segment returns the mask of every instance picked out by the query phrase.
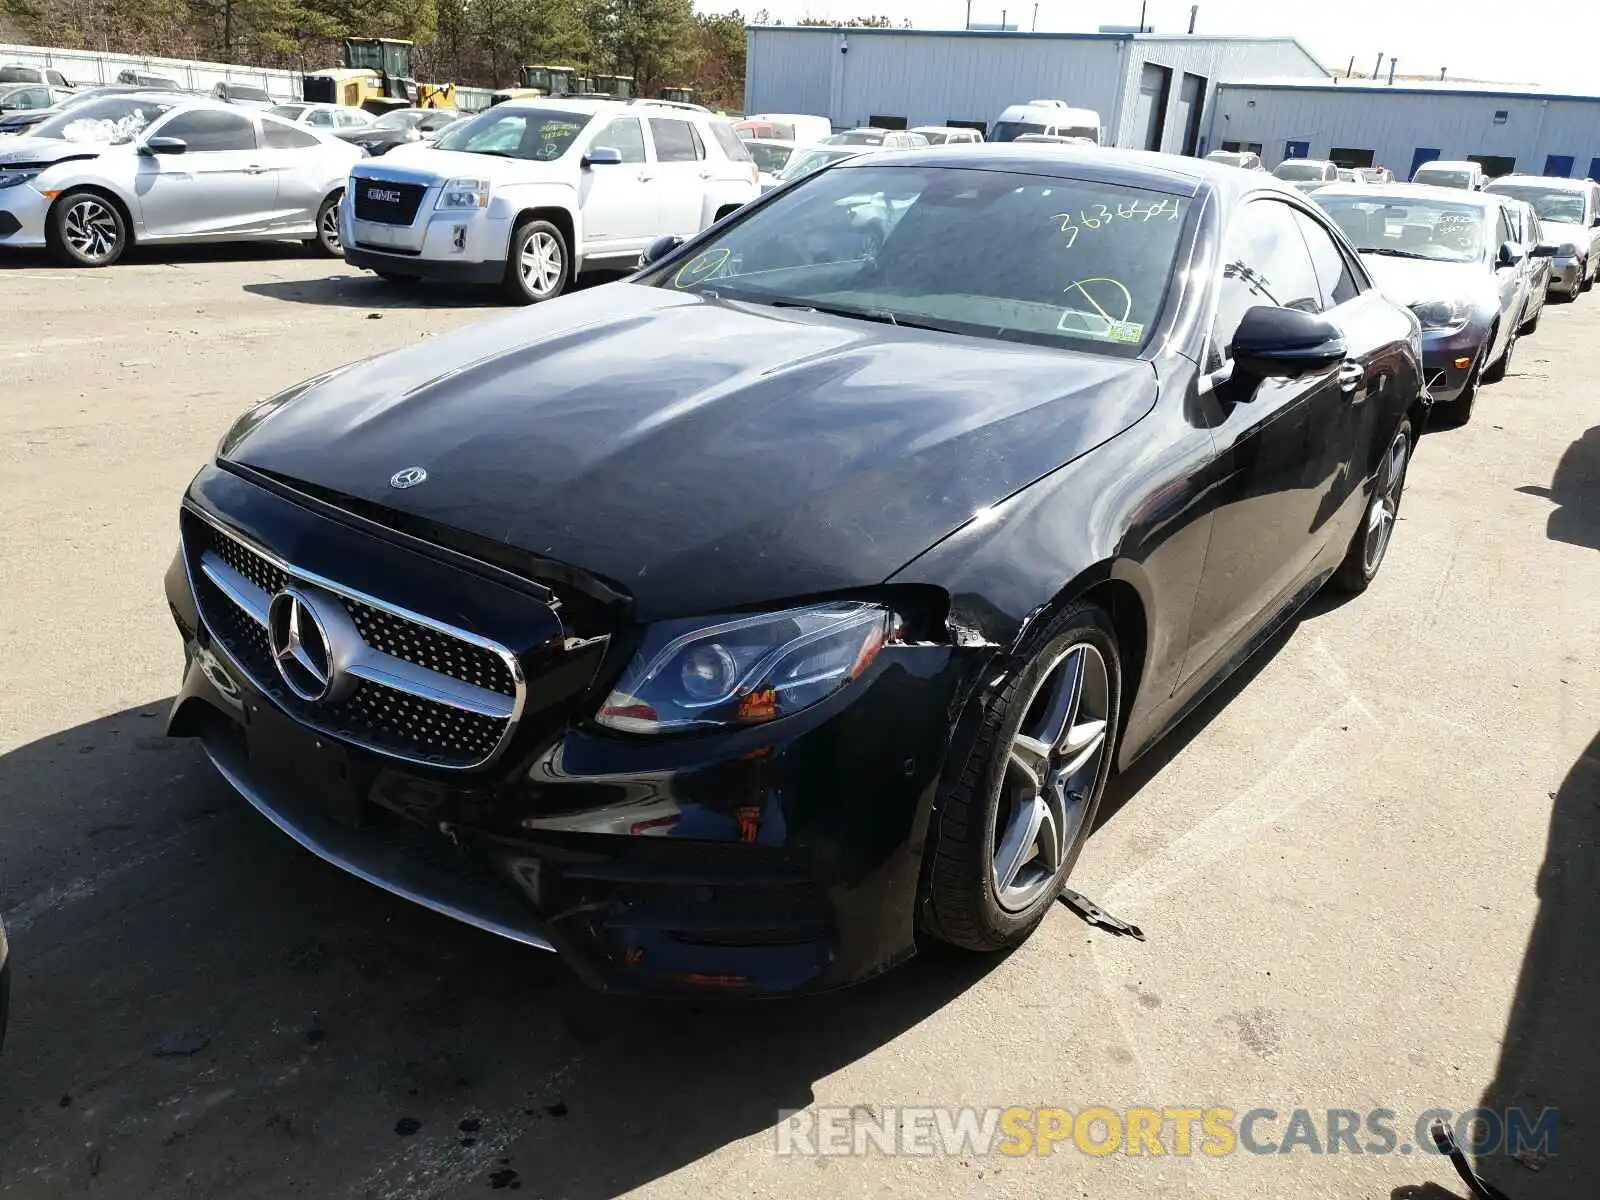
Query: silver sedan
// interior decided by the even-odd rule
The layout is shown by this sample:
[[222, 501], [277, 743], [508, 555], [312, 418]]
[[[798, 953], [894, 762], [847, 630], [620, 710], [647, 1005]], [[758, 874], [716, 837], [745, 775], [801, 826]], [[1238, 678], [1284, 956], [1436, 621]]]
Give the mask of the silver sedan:
[[0, 142], [0, 246], [47, 247], [68, 265], [98, 267], [113, 264], [131, 244], [282, 239], [300, 239], [332, 258], [342, 256], [336, 214], [351, 165], [363, 155], [358, 147], [256, 110], [176, 94], [155, 92], [108, 96], [66, 109], [20, 136]]

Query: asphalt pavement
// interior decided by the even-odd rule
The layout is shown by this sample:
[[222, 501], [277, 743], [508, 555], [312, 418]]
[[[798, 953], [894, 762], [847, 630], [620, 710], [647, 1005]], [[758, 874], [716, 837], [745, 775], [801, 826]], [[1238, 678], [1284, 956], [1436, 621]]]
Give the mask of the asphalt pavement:
[[[632, 1192], [651, 1197], [1348, 1197], [1431, 1200], [1467, 1195], [1446, 1163], [1413, 1144], [1417, 1117], [1431, 1109], [1560, 1109], [1555, 1149], [1487, 1166], [1511, 1200], [1565, 1200], [1595, 1194], [1600, 937], [1600, 387], [1600, 295], [1553, 307], [1466, 427], [1432, 430], [1420, 444], [1386, 569], [1365, 597], [1313, 607], [1124, 781], [1074, 875], [1074, 887], [1145, 931], [1144, 942], [1093, 929], [1061, 907], [1020, 951], [998, 961], [933, 951], [873, 985], [817, 1000], [746, 1005], [614, 1001], [588, 994], [554, 959], [438, 918], [340, 874], [293, 846], [219, 782], [194, 745], [161, 736], [182, 658], [162, 594], [181, 491], [237, 412], [285, 385], [343, 362], [502, 314], [467, 294], [390, 286], [290, 247], [145, 253], [109, 271], [60, 271], [37, 259], [0, 259], [0, 903], [15, 952], [14, 1014], [0, 1069], [0, 1196], [461, 1198], [499, 1191], [575, 1200]], [[1231, 1153], [1097, 1154], [1070, 1137], [1051, 1154], [779, 1154], [781, 1111], [877, 1126], [909, 1107], [1272, 1110]], [[1392, 1153], [1328, 1138], [1328, 1109], [1395, 1113]], [[1289, 1135], [1297, 1108], [1310, 1113], [1320, 1151]]]

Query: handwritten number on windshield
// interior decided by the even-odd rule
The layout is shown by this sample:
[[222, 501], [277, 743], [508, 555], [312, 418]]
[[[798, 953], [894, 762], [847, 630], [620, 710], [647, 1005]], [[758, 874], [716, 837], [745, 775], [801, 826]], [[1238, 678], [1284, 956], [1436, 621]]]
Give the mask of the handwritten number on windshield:
[[1058, 224], [1060, 231], [1067, 237], [1066, 248], [1070, 249], [1075, 244], [1079, 230], [1098, 230], [1119, 220], [1145, 223], [1162, 216], [1172, 222], [1181, 217], [1181, 202], [1179, 198], [1169, 196], [1156, 201], [1144, 202], [1137, 200], [1112, 208], [1105, 204], [1097, 204], [1086, 210], [1053, 214], [1049, 220]]

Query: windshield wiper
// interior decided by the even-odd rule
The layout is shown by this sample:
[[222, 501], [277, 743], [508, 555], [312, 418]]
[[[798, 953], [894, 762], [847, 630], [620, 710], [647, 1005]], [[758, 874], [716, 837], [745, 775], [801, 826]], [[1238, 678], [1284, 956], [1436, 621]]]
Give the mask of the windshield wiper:
[[881, 308], [859, 308], [848, 306], [822, 304], [817, 302], [777, 299], [765, 302], [773, 307], [803, 310], [901, 327], [944, 331], [940, 325], [899, 318], [892, 311]]
[[1391, 247], [1362, 247], [1360, 252], [1380, 255], [1430, 261], [1451, 261], [1437, 259], [1433, 256]]

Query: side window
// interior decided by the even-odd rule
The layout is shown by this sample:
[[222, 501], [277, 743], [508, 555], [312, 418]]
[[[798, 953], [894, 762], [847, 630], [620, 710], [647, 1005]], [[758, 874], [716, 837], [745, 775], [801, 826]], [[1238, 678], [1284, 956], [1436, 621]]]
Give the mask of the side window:
[[334, 114], [328, 110], [315, 110], [307, 119], [305, 123], [311, 126], [321, 128], [329, 128], [333, 127]]
[[690, 123], [681, 120], [661, 118], [651, 118], [649, 122], [658, 161], [665, 163], [672, 162], [696, 162], [701, 156], [698, 140]]
[[46, 81], [51, 84], [58, 87], [66, 88], [70, 86], [63, 74], [57, 71], [51, 70], [46, 73]]
[[725, 122], [715, 120], [710, 127], [715, 139], [728, 159], [738, 162], [749, 162], [753, 161], [750, 153], [743, 140], [739, 138], [731, 126]]
[[1331, 308], [1346, 303], [1360, 295], [1361, 289], [1343, 252], [1335, 240], [1317, 220], [1297, 210], [1294, 216], [1308, 247], [1321, 291], [1325, 308]]
[[1496, 242], [1492, 249], [1493, 253], [1498, 254], [1500, 246], [1509, 241], [1517, 240], [1510, 225], [1508, 215], [1504, 209], [1500, 209], [1496, 230]]
[[639, 118], [616, 118], [595, 140], [593, 145], [613, 148], [621, 152], [623, 163], [645, 163], [646, 156], [643, 132]]
[[185, 142], [190, 153], [256, 149], [257, 143], [254, 123], [248, 118], [240, 114], [206, 109], [179, 113], [158, 130], [161, 136], [181, 138]]
[[264, 120], [262, 124], [265, 147], [276, 149], [302, 149], [315, 147], [321, 144], [315, 137], [290, 125]]
[[1225, 355], [1246, 312], [1255, 306], [1279, 306], [1309, 312], [1322, 312], [1321, 291], [1311, 257], [1297, 225], [1295, 211], [1287, 204], [1260, 199], [1247, 205], [1235, 215], [1224, 244], [1217, 316], [1213, 332], [1214, 348]]

